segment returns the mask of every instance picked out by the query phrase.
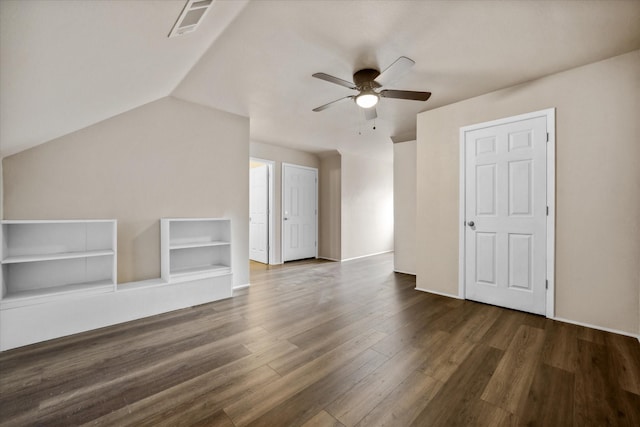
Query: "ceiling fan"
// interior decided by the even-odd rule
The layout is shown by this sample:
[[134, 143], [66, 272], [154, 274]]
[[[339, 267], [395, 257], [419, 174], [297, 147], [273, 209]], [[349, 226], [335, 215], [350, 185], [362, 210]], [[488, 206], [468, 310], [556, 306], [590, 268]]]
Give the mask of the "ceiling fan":
[[375, 69], [368, 68], [357, 71], [353, 75], [353, 83], [324, 73], [316, 73], [312, 75], [313, 77], [346, 87], [359, 92], [357, 95], [350, 95], [328, 103], [313, 109], [315, 113], [326, 109], [335, 104], [348, 99], [353, 99], [357, 105], [364, 109], [366, 119], [371, 120], [377, 118], [377, 113], [375, 106], [378, 102], [380, 97], [387, 98], [422, 101], [428, 100], [432, 93], [425, 92], [385, 89], [378, 90], [394, 81], [415, 64], [415, 62], [407, 57], [402, 56], [382, 72]]

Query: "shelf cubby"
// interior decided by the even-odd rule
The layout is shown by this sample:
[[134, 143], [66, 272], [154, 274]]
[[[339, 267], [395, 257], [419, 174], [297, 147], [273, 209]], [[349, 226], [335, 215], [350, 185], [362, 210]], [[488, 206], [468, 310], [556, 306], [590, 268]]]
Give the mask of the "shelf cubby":
[[163, 279], [169, 282], [173, 282], [196, 277], [211, 277], [219, 275], [231, 274], [231, 233], [230, 220], [226, 219], [206, 218], [162, 218], [161, 223], [161, 270]]
[[42, 300], [54, 296], [73, 293], [94, 293], [114, 291], [116, 282], [116, 220], [110, 220], [38, 220], [4, 220], [2, 224], [2, 292], [1, 307], [6, 307], [14, 301], [28, 302], [32, 299]]

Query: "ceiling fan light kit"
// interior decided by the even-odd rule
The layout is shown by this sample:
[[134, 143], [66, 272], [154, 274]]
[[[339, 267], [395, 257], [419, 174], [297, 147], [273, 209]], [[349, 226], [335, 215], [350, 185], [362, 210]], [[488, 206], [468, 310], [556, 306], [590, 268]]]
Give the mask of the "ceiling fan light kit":
[[397, 90], [382, 90], [378, 92], [376, 90], [394, 81], [415, 64], [414, 61], [406, 57], [402, 56], [382, 72], [374, 69], [368, 68], [356, 71], [353, 76], [353, 83], [324, 73], [316, 73], [312, 75], [313, 77], [355, 90], [359, 92], [357, 95], [347, 96], [323, 105], [312, 110], [315, 112], [319, 112], [345, 99], [354, 99], [357, 105], [365, 110], [365, 116], [368, 121], [376, 118], [377, 114], [374, 107], [379, 102], [379, 97], [421, 101], [425, 101], [431, 96], [431, 92], [424, 92]]
[[357, 105], [363, 108], [370, 108], [376, 105], [379, 99], [379, 95], [372, 91], [370, 92], [364, 92], [356, 96], [355, 101]]

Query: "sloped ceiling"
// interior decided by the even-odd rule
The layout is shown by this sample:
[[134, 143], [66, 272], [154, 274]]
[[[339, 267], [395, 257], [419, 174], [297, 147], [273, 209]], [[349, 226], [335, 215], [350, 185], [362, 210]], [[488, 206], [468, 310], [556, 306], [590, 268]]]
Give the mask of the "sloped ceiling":
[[[197, 32], [177, 38], [166, 37], [186, 1], [34, 1], [5, 1], [0, 2], [0, 139], [2, 156], [14, 153], [108, 118], [167, 95], [251, 117], [251, 139], [319, 152], [334, 148], [357, 152], [391, 152], [390, 137], [414, 133], [416, 113], [640, 48], [640, 1], [249, 1], [216, 1]], [[349, 80], [354, 71], [367, 67], [384, 69], [401, 55], [411, 57], [417, 64], [392, 87], [398, 89], [432, 91], [433, 97], [425, 103], [384, 99], [379, 103], [375, 130], [353, 103], [347, 102], [315, 114], [312, 108], [352, 93], [348, 89], [312, 78], [311, 73], [323, 72]]]
[[72, 132], [147, 103], [169, 95], [214, 41], [242, 9], [247, 1], [217, 1], [209, 12], [206, 25], [188, 36], [173, 38], [167, 36], [185, 4], [185, 0], [78, 1], [44, 0], [1, 0], [0, 5], [0, 154], [5, 156]]

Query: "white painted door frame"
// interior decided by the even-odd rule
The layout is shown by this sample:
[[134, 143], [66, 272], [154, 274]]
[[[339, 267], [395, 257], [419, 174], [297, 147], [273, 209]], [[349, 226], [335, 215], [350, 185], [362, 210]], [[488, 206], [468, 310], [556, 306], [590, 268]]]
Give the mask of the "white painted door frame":
[[274, 239], [275, 221], [273, 212], [274, 202], [274, 191], [273, 187], [274, 177], [274, 170], [275, 162], [273, 161], [254, 157], [250, 157], [250, 161], [253, 161], [265, 164], [268, 168], [268, 203], [269, 207], [268, 214], [268, 248], [268, 263], [271, 265], [275, 265], [275, 245]]
[[285, 209], [285, 167], [290, 166], [310, 170], [315, 172], [316, 179], [315, 182], [315, 190], [316, 198], [315, 202], [316, 206], [316, 212], [315, 239], [316, 243], [315, 248], [315, 258], [318, 258], [318, 216], [319, 208], [318, 203], [319, 199], [318, 184], [318, 168], [303, 166], [295, 164], [283, 162], [281, 172], [281, 237], [281, 259], [284, 264], [284, 253], [285, 239], [284, 235], [285, 231], [283, 222]]
[[269, 168], [267, 164], [251, 161], [249, 183], [250, 181], [249, 222], [250, 226], [249, 233], [249, 258], [254, 261], [266, 264], [269, 264], [269, 211], [270, 209], [268, 197], [269, 191]]
[[546, 117], [548, 140], [546, 154], [546, 195], [549, 211], [546, 221], [546, 276], [548, 283], [546, 294], [546, 317], [553, 318], [555, 314], [555, 190], [555, 107], [544, 110], [472, 125], [461, 127], [460, 132], [459, 209], [459, 289], [458, 294], [460, 298], [465, 299], [465, 263], [466, 243], [465, 236], [466, 226], [465, 222], [466, 202], [466, 133], [472, 131], [484, 128], [507, 124], [515, 121], [526, 120], [539, 117]]

